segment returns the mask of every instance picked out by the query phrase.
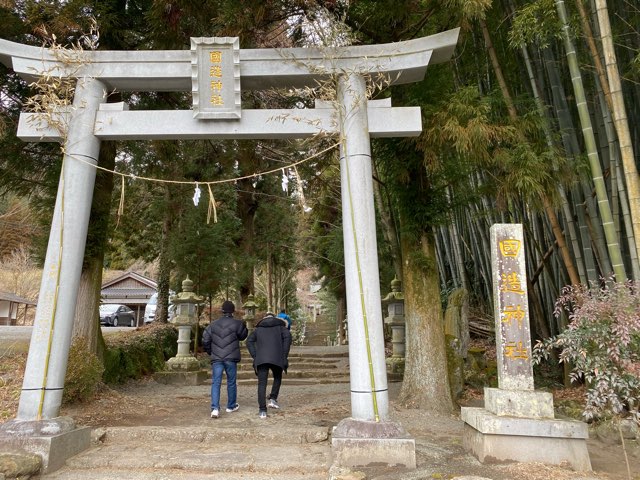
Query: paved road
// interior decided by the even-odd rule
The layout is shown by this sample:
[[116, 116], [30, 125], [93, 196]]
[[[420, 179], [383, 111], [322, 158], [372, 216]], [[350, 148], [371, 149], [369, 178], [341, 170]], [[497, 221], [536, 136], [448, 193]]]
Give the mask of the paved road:
[[[28, 351], [32, 328], [31, 326], [0, 326], [0, 355], [10, 352], [24, 352]], [[118, 332], [131, 330], [131, 327], [102, 327], [103, 336]]]

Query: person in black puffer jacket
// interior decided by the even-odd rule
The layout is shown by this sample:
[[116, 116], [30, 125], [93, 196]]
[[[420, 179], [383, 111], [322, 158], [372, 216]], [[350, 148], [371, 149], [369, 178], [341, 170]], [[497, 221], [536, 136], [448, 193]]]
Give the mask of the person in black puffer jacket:
[[266, 316], [257, 324], [255, 329], [247, 339], [247, 347], [254, 360], [254, 369], [258, 377], [258, 392], [259, 418], [267, 418], [266, 388], [270, 369], [273, 375], [273, 382], [269, 398], [269, 407], [279, 409], [277, 401], [282, 379], [282, 372], [288, 369], [288, 357], [291, 344], [291, 336], [285, 321], [274, 316], [272, 312], [267, 312]]
[[222, 305], [223, 316], [211, 323], [205, 330], [203, 334], [203, 348], [211, 356], [212, 368], [211, 407], [211, 418], [218, 418], [220, 409], [220, 392], [223, 369], [227, 378], [227, 393], [228, 399], [226, 413], [238, 411], [236, 378], [237, 374], [237, 364], [241, 359], [239, 342], [247, 338], [248, 333], [245, 323], [232, 317], [235, 307], [233, 303], [227, 300]]

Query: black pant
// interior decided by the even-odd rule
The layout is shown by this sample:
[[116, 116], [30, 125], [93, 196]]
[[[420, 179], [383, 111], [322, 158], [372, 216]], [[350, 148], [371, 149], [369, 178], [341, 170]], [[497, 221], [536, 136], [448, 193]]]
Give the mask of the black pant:
[[271, 364], [262, 364], [257, 367], [258, 385], [258, 397], [259, 409], [266, 411], [267, 408], [266, 403], [266, 392], [269, 370], [271, 370], [273, 374], [273, 383], [271, 388], [271, 392], [268, 398], [271, 399], [277, 400], [281, 383], [283, 369], [278, 366]]

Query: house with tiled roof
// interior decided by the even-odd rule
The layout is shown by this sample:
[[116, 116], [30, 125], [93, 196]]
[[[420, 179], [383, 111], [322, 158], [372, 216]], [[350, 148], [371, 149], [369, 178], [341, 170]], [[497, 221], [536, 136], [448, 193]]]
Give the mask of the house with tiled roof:
[[128, 306], [136, 313], [137, 325], [142, 325], [145, 307], [150, 297], [157, 292], [157, 282], [149, 278], [134, 272], [125, 272], [124, 274], [103, 284], [101, 290], [101, 298], [103, 304], [122, 304]]
[[25, 320], [27, 317], [28, 308], [37, 304], [35, 302], [8, 292], [0, 291], [0, 325], [7, 325], [26, 324]]

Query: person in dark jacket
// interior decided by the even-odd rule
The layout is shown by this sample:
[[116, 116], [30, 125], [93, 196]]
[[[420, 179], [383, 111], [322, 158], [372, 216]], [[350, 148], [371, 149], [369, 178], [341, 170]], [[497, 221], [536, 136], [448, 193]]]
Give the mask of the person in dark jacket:
[[203, 334], [203, 348], [211, 356], [212, 368], [211, 407], [211, 418], [218, 418], [220, 409], [220, 393], [223, 369], [227, 379], [227, 404], [226, 413], [238, 411], [236, 378], [237, 374], [237, 364], [241, 359], [239, 342], [247, 338], [248, 332], [245, 323], [232, 317], [235, 307], [233, 303], [227, 300], [222, 305], [223, 316], [211, 323], [205, 330]]
[[267, 312], [266, 316], [256, 325], [255, 329], [247, 339], [247, 347], [254, 360], [254, 369], [258, 377], [258, 392], [259, 418], [267, 418], [266, 389], [270, 369], [273, 375], [273, 382], [269, 397], [269, 407], [279, 409], [277, 401], [282, 379], [282, 372], [288, 369], [288, 356], [291, 344], [291, 335], [282, 319], [275, 317], [272, 312]]

